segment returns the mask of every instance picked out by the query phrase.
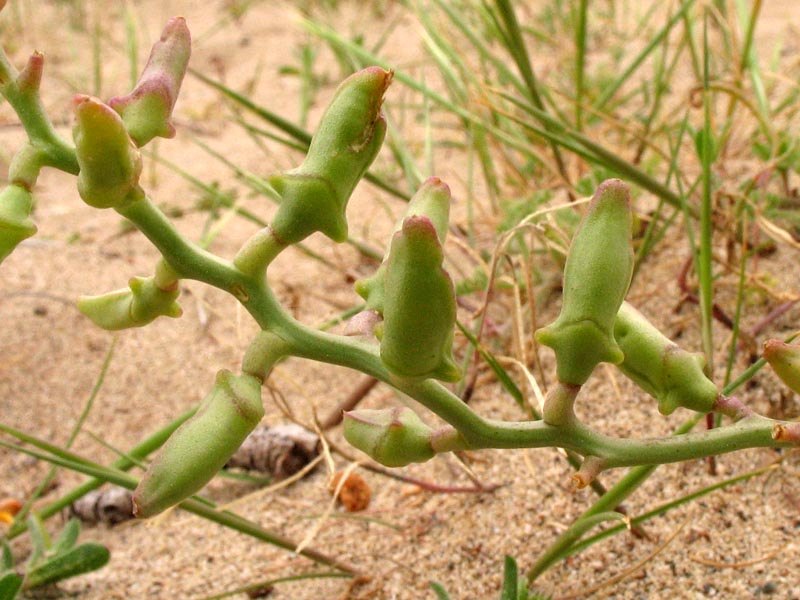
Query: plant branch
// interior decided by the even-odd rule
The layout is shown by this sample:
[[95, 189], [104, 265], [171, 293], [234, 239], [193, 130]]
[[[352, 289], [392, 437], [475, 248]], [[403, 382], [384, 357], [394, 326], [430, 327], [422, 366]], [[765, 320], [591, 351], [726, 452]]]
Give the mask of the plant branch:
[[44, 56], [36, 52], [32, 54], [22, 72], [17, 72], [8, 59], [4, 51], [0, 50], [0, 92], [7, 100], [17, 115], [33, 146], [38, 152], [38, 157], [42, 165], [51, 166], [72, 174], [77, 174], [79, 170], [74, 148], [58, 135], [46, 114], [39, 95], [39, 87], [43, 70]]
[[446, 388], [434, 380], [415, 381], [394, 376], [381, 363], [376, 344], [310, 329], [282, 313], [284, 317], [272, 331], [286, 343], [286, 352], [291, 355], [355, 369], [385, 382], [418, 401], [458, 430], [463, 440], [463, 449], [546, 447], [561, 447], [585, 456], [595, 456], [603, 460], [603, 468], [661, 464], [695, 459], [753, 447], [779, 447], [791, 445], [773, 438], [773, 430], [783, 422], [755, 415], [749, 416], [733, 424], [713, 430], [669, 437], [634, 440], [613, 438], [602, 434], [575, 419], [557, 427], [538, 421], [507, 422], [482, 418]]
[[246, 278], [229, 262], [222, 259], [187, 240], [178, 232], [162, 211], [155, 206], [149, 198], [145, 197], [116, 209], [124, 217], [128, 219], [153, 243], [180, 278], [194, 279], [224, 290], [238, 297], [242, 294], [235, 286], [242, 287]]

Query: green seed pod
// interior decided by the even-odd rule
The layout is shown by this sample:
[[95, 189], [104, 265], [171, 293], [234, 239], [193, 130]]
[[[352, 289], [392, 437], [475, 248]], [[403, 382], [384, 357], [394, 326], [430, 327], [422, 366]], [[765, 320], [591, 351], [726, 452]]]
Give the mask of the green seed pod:
[[770, 365], [775, 373], [784, 384], [796, 393], [800, 393], [800, 345], [787, 343], [774, 339], [765, 342], [763, 348], [763, 357]]
[[112, 109], [95, 98], [79, 94], [73, 101], [76, 118], [73, 135], [76, 146], [76, 154], [80, 169], [78, 177], [78, 191], [84, 201], [91, 206], [97, 208], [109, 208], [116, 207], [139, 198], [144, 194], [137, 184], [142, 168], [141, 158], [126, 130], [121, 117]]
[[624, 355], [614, 340], [613, 331], [617, 313], [630, 285], [633, 266], [633, 254], [631, 244], [631, 225], [632, 221], [628, 188], [621, 180], [612, 179], [604, 182], [599, 186], [572, 241], [565, 265], [562, 310], [556, 321], [536, 332], [536, 339], [556, 352], [558, 381], [574, 385], [583, 385], [599, 362], [620, 363]]
[[345, 412], [343, 426], [345, 439], [352, 445], [362, 451], [381, 464], [390, 467], [399, 467], [414, 463], [425, 462], [435, 455], [431, 442], [433, 430], [424, 423], [414, 411], [406, 407], [397, 407], [390, 409], [372, 410], [368, 409]]
[[142, 518], [151, 517], [180, 502], [202, 489], [226, 463], [260, 421], [264, 414], [261, 398], [261, 383], [257, 378], [249, 375], [235, 375], [223, 369], [217, 374], [215, 385], [203, 401], [195, 415], [173, 433], [149, 467], [133, 494], [134, 516]]
[[451, 279], [442, 267], [443, 253], [434, 226], [429, 218], [422, 216], [406, 217], [400, 231], [394, 235], [386, 264], [384, 321], [379, 354], [386, 367], [397, 376], [411, 378], [427, 378], [432, 377], [446, 381], [458, 381], [462, 374], [452, 358], [453, 333], [456, 315], [455, 293]]
[[20, 186], [11, 184], [0, 193], [0, 263], [13, 251], [20, 242], [36, 233], [37, 228], [29, 216], [32, 208], [33, 200], [29, 191]]
[[615, 337], [624, 354], [624, 361], [618, 365], [622, 372], [640, 387], [658, 400], [658, 411], [669, 416], [678, 406], [703, 413], [713, 410], [720, 391], [704, 374], [705, 359], [701, 353], [690, 353], [680, 348], [667, 338], [636, 309], [624, 301], [619, 311], [614, 330]]
[[395, 226], [394, 233], [401, 230], [404, 218], [415, 216], [423, 216], [430, 219], [436, 231], [440, 243], [443, 247], [446, 239], [449, 223], [449, 213], [451, 201], [451, 192], [449, 186], [438, 177], [432, 176], [424, 182], [410, 200], [403, 218]]
[[335, 242], [346, 241], [348, 229], [345, 214], [346, 204], [354, 188], [376, 156], [385, 137], [386, 123], [380, 110], [384, 93], [392, 79], [392, 72], [373, 66], [351, 75], [340, 85], [322, 118], [318, 129], [311, 142], [306, 158], [299, 167], [291, 171], [271, 177], [269, 182], [283, 198], [272, 223], [272, 229], [279, 240], [286, 244], [297, 243], [315, 231], [320, 231]]
[[160, 289], [152, 278], [133, 277], [129, 282], [129, 288], [119, 290], [96, 296], [84, 296], [78, 299], [77, 304], [79, 311], [89, 318], [98, 326], [107, 330], [117, 330], [145, 326], [160, 316], [176, 318], [181, 316], [182, 310], [176, 301], [179, 293], [177, 282], [167, 290]]
[[[412, 216], [424, 216], [430, 219], [435, 229], [441, 245], [445, 243], [449, 221], [449, 211], [451, 196], [449, 187], [439, 177], [429, 177], [420, 187], [410, 200], [403, 217], [396, 223], [392, 235], [400, 231], [405, 218]], [[388, 247], [383, 262], [372, 276], [360, 279], [354, 285], [355, 290], [366, 302], [365, 310], [373, 311], [382, 316], [384, 308], [384, 293], [385, 267], [389, 252]]]
[[169, 20], [162, 33], [159, 41], [153, 46], [150, 56], [135, 88], [128, 95], [110, 99], [108, 104], [119, 113], [131, 137], [139, 148], [157, 136], [171, 139], [176, 133], [170, 119], [188, 64], [191, 52], [191, 37], [184, 18], [175, 16]]

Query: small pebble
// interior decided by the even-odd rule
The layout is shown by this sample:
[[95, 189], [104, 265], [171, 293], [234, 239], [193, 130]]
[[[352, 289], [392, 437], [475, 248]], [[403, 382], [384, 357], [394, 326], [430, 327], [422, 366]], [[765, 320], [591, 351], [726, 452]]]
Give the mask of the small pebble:
[[771, 595], [777, 592], [778, 588], [777, 584], [773, 581], [769, 581], [764, 584], [758, 588], [757, 594]]

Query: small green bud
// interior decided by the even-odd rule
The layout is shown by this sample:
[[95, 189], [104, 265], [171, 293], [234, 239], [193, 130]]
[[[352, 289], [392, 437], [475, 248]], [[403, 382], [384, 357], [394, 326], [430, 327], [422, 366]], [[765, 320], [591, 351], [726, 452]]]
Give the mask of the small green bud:
[[162, 33], [159, 41], [153, 46], [150, 56], [135, 88], [128, 95], [109, 99], [109, 106], [119, 113], [131, 137], [139, 148], [155, 137], [172, 138], [176, 133], [170, 119], [188, 64], [191, 52], [191, 37], [184, 18], [175, 16], [169, 20]]
[[[435, 229], [441, 245], [445, 243], [449, 221], [449, 210], [451, 199], [450, 188], [439, 177], [429, 177], [420, 187], [410, 200], [404, 215], [395, 225], [392, 235], [401, 230], [405, 218], [412, 216], [424, 216], [430, 219]], [[365, 309], [382, 315], [384, 308], [384, 293], [385, 267], [389, 252], [388, 247], [383, 262], [374, 275], [355, 281], [355, 290], [366, 302]]]
[[0, 194], [0, 263], [13, 251], [20, 242], [36, 233], [37, 228], [29, 216], [32, 208], [33, 200], [30, 192], [21, 186], [12, 184], [6, 187]]
[[789, 344], [775, 339], [765, 341], [763, 348], [763, 357], [770, 365], [775, 373], [784, 384], [796, 393], [800, 393], [800, 345], [796, 344]]
[[129, 282], [129, 288], [119, 290], [96, 296], [84, 296], [78, 299], [77, 306], [80, 312], [91, 319], [98, 326], [107, 330], [117, 330], [145, 326], [160, 316], [176, 318], [181, 316], [182, 310], [175, 300], [179, 294], [179, 287], [176, 283], [166, 290], [159, 288], [152, 277], [134, 277]]
[[624, 354], [624, 361], [618, 365], [622, 372], [644, 390], [658, 400], [658, 411], [669, 416], [678, 406], [703, 413], [713, 410], [720, 391], [704, 374], [705, 359], [701, 353], [691, 353], [682, 349], [667, 338], [636, 309], [624, 301], [619, 311], [615, 325], [614, 335]]
[[442, 266], [443, 252], [434, 226], [429, 218], [422, 216], [413, 216], [405, 219], [400, 231], [394, 235], [386, 264], [384, 321], [379, 354], [386, 367], [395, 375], [411, 378], [427, 378], [432, 377], [446, 381], [459, 381], [461, 373], [452, 357], [453, 333], [456, 315], [455, 293], [451, 279]]
[[632, 276], [633, 258], [631, 243], [631, 225], [632, 221], [628, 188], [621, 180], [612, 179], [604, 182], [599, 186], [572, 241], [565, 265], [562, 310], [556, 321], [536, 332], [536, 339], [542, 344], [553, 348], [556, 355], [558, 380], [573, 385], [583, 385], [599, 362], [621, 363], [623, 354], [614, 339], [613, 330], [618, 310], [628, 290]]
[[142, 166], [141, 158], [126, 130], [121, 117], [112, 109], [96, 98], [79, 94], [73, 101], [76, 118], [73, 135], [76, 146], [76, 154], [80, 169], [78, 177], [78, 191], [85, 202], [94, 208], [112, 208], [140, 198], [143, 194], [138, 184]]
[[372, 275], [360, 279], [355, 282], [354, 286], [355, 292], [365, 300], [365, 310], [369, 311], [379, 316], [383, 314], [384, 310], [384, 298], [386, 267], [384, 261]]
[[392, 72], [371, 66], [348, 77], [339, 87], [323, 116], [302, 164], [294, 170], [271, 177], [270, 182], [282, 199], [271, 228], [283, 244], [295, 244], [318, 230], [335, 242], [346, 241], [348, 230], [345, 215], [346, 204], [354, 188], [376, 156], [385, 137], [386, 123], [381, 111], [383, 96], [392, 79]]
[[261, 384], [258, 378], [248, 375], [235, 375], [223, 369], [217, 374], [215, 385], [203, 401], [195, 415], [173, 433], [149, 467], [133, 494], [134, 513], [136, 517], [145, 518], [153, 516], [182, 501], [202, 489], [226, 463], [260, 421], [264, 414], [261, 398]]
[[343, 421], [344, 436], [350, 444], [362, 451], [381, 464], [390, 467], [399, 467], [414, 463], [425, 462], [435, 455], [431, 442], [433, 430], [424, 423], [414, 411], [406, 407], [397, 407], [390, 409], [368, 409], [346, 412]]
[[43, 73], [44, 61], [44, 56], [38, 52], [34, 52], [29, 58], [25, 66], [18, 75], [16, 82], [19, 90], [23, 93], [32, 94], [38, 93], [40, 86]]
[[415, 216], [424, 216], [431, 220], [441, 245], [445, 244], [449, 223], [449, 213], [451, 201], [451, 192], [449, 186], [438, 177], [432, 176], [424, 182], [410, 200], [403, 218], [395, 226], [394, 233], [401, 230], [404, 218]]

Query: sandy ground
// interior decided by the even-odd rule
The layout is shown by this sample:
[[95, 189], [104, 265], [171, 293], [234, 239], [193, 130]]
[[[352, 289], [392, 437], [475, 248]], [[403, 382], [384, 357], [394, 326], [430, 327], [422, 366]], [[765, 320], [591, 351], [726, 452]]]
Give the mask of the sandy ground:
[[[63, 445], [96, 380], [113, 339], [117, 340], [110, 371], [84, 428], [115, 448], [125, 449], [202, 399], [218, 368], [234, 369], [256, 328], [232, 298], [193, 282], [183, 284], [184, 317], [115, 335], [94, 328], [74, 307], [74, 297], [123, 287], [130, 276], [150, 274], [158, 255], [139, 234], [126, 234], [116, 213], [88, 209], [79, 201], [72, 178], [47, 171], [37, 187], [39, 236], [19, 248], [0, 268], [0, 420]], [[358, 567], [371, 581], [351, 591], [354, 598], [404, 599], [433, 597], [428, 582], [440, 581], [457, 600], [497, 598], [504, 554], [515, 555], [524, 569], [594, 500], [591, 491], [572, 492], [569, 465], [557, 450], [473, 452], [470, 467], [481, 481], [501, 486], [486, 494], [436, 494], [362, 470], [374, 496], [364, 519], [350, 518], [338, 508], [321, 526], [311, 546]], [[796, 540], [800, 524], [800, 461], [789, 456], [779, 470], [693, 502], [647, 523], [648, 541], [621, 534], [549, 571], [540, 579], [541, 590], [561, 598], [631, 570], [630, 577], [591, 596], [621, 598], [800, 598], [800, 557]], [[177, 511], [149, 522], [86, 528], [82, 537], [107, 543], [113, 555], [107, 567], [40, 593], [40, 597], [92, 599], [199, 599], [262, 580], [315, 570], [309, 561]], [[234, 2], [195, 3], [184, 0], [133, 2], [142, 61], [169, 15], [185, 14], [196, 41], [192, 66], [252, 94], [254, 99], [291, 119], [298, 118], [299, 79], [279, 73], [282, 66], [298, 64], [294, 49], [309, 38], [298, 25], [295, 10], [281, 2], [255, 2], [239, 21], [230, 17]], [[3, 43], [18, 66], [33, 48], [46, 53], [45, 107], [68, 136], [70, 96], [95, 86], [86, 27], [103, 31], [101, 97], [126, 91], [128, 78], [122, 9], [98, 2], [72, 3], [33, 1], [6, 8]], [[193, 142], [196, 137], [245, 168], [262, 175], [294, 165], [297, 159], [272, 142], [259, 149], [225, 119], [230, 113], [206, 86], [189, 76], [177, 108], [178, 137], [158, 144], [158, 153], [203, 180], [238, 191], [244, 204], [267, 218], [273, 207], [262, 199], [247, 198], [224, 167]], [[280, 297], [305, 322], [321, 323], [357, 301], [345, 274], [368, 272], [353, 250], [313, 239], [310, 245], [343, 268], [333, 272], [291, 250], [276, 263], [271, 280]], [[206, 492], [216, 501], [230, 503], [242, 515], [299, 541], [314, 527], [329, 503], [327, 470], [323, 469], [278, 493], [215, 480]], [[609, 434], [637, 437], [668, 434], [687, 414], [661, 418], [645, 395], [602, 368], [580, 403], [579, 415]], [[677, 276], [685, 256], [669, 241], [638, 278], [630, 296], [687, 348], [698, 349], [693, 308], [677, 309]], [[702, 461], [663, 467], [625, 504], [636, 515], [691, 491], [775, 461], [779, 454], [768, 449], [719, 457], [716, 477]], [[360, 381], [358, 373], [290, 360], [276, 369], [271, 381], [302, 419], [316, 408], [324, 415]], [[175, 224], [196, 240], [205, 217], [190, 211], [200, 194], [168, 169], [149, 160], [144, 181], [158, 203], [188, 212]], [[351, 203], [352, 230], [378, 247], [400, 205], [369, 185], [361, 185]], [[0, 497], [26, 498], [47, 471], [47, 465], [0, 449]], [[740, 397], [761, 413], [798, 415], [798, 404], [767, 374], [758, 376]], [[423, 57], [417, 24], [403, 16], [389, 39], [384, 54], [410, 69]], [[299, 600], [346, 597], [348, 581], [333, 579], [281, 584], [269, 598]], [[490, 381], [477, 389], [471, 405], [483, 415], [515, 419], [525, 415]], [[409, 475], [442, 484], [469, 486], [469, 479], [451, 456], [403, 470]], [[795, 251], [783, 247], [759, 265], [764, 273], [783, 280], [787, 294], [799, 289]], [[343, 2], [342, 32], [376, 31], [372, 22], [397, 16], [390, 3], [382, 15]], [[256, 227], [234, 218], [211, 248], [229, 257]], [[0, 156], [6, 163], [23, 138], [7, 106], [0, 108]], [[74, 448], [98, 461], [110, 461], [114, 454], [84, 433]], [[442, 149], [437, 162], [459, 197], [458, 157]], [[800, 316], [796, 308], [773, 323], [759, 338], [785, 336]], [[776, 3], [763, 20], [784, 32], [789, 3]], [[74, 474], [60, 471], [47, 497], [55, 498], [81, 479]], [[377, 387], [364, 406], [384, 406], [398, 401], [387, 388]], [[286, 420], [266, 392], [267, 424]], [[334, 88], [325, 84], [312, 108], [311, 123]], [[340, 72], [322, 50], [321, 71], [335, 80]], [[772, 306], [764, 303], [744, 320], [751, 328]], [[398, 85], [390, 91], [387, 107], [409, 96]], [[748, 352], [741, 352], [735, 371], [745, 368]], [[609, 485], [622, 474], [615, 471], [602, 478]], [[19, 32], [13, 19], [33, 24]], [[544, 307], [550, 317], [558, 307], [552, 302]], [[25, 553], [24, 539], [14, 550]]]

